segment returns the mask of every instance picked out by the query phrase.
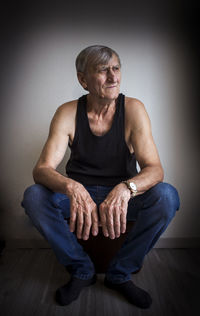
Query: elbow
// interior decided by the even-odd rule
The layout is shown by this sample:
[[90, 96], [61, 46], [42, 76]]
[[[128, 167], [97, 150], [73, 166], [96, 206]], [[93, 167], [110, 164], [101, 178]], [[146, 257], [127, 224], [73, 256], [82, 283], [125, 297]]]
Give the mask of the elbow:
[[33, 179], [36, 184], [38, 183], [38, 170], [37, 166], [35, 166], [32, 172]]
[[44, 180], [49, 170], [56, 170], [53, 167], [46, 164], [36, 164], [36, 165], [33, 170], [32, 173], [33, 178], [35, 183], [38, 184], [42, 183]]
[[162, 167], [162, 166], [159, 167], [158, 178], [158, 182], [163, 182], [164, 178], [164, 171]]
[[42, 169], [43, 169], [41, 165], [37, 164], [36, 164], [32, 172], [33, 179], [36, 184], [40, 183], [40, 182], [42, 175]]

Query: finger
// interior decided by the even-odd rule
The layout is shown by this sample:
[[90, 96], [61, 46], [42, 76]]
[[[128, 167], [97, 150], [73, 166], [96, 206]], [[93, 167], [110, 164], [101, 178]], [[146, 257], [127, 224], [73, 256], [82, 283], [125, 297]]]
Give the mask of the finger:
[[83, 217], [83, 213], [80, 208], [77, 213], [77, 228], [76, 230], [77, 234], [77, 238], [81, 239], [82, 237], [83, 224], [84, 222]]
[[102, 228], [103, 235], [106, 237], [110, 236], [109, 235], [107, 227], [107, 222], [106, 217], [105, 210], [104, 208], [100, 206], [100, 217]]
[[92, 213], [92, 233], [94, 236], [98, 235], [98, 227], [99, 221], [98, 217], [97, 206], [94, 211]]
[[125, 233], [126, 231], [126, 222], [127, 224], [126, 218], [126, 214], [125, 213], [121, 213], [120, 217], [120, 221], [121, 225], [120, 224], [121, 233]]
[[72, 204], [70, 208], [70, 223], [69, 227], [71, 232], [74, 232], [75, 231], [76, 219], [77, 218], [76, 209], [75, 205]]
[[106, 216], [105, 215], [105, 220], [103, 221], [102, 222], [102, 230], [103, 234], [105, 237], [109, 237], [109, 234], [106, 221]]
[[107, 212], [106, 221], [107, 219], [107, 227], [109, 235], [110, 238], [113, 239], [115, 238], [115, 235], [113, 223], [113, 213], [111, 209]]
[[114, 226], [115, 236], [118, 238], [120, 235], [120, 225], [121, 227], [120, 222], [120, 212], [119, 208], [115, 208], [115, 210], [113, 218], [114, 222]]
[[89, 237], [92, 220], [91, 222], [91, 214], [89, 213], [90, 214], [85, 214], [84, 218], [83, 231], [82, 236], [84, 240], [87, 240]]

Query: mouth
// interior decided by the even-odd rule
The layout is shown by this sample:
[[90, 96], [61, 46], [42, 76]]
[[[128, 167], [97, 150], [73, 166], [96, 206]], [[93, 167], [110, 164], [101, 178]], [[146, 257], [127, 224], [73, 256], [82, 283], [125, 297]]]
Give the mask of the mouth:
[[116, 85], [114, 86], [109, 86], [105, 88], [108, 88], [109, 89], [117, 87]]

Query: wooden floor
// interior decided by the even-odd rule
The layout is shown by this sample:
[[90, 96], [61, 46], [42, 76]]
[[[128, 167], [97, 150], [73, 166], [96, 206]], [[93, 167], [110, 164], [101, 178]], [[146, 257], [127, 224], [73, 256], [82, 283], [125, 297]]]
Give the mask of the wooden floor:
[[0, 258], [0, 315], [5, 316], [55, 316], [68, 316], [132, 316], [166, 316], [193, 316], [200, 315], [199, 309], [200, 295], [200, 254], [199, 249], [153, 249], [145, 258], [143, 269], [137, 274], [132, 276], [135, 283], [139, 286], [149, 291], [153, 299], [152, 305], [149, 309], [145, 310], [140, 309], [130, 304], [119, 294], [103, 286], [104, 274], [98, 274], [98, 280], [96, 284], [84, 289], [79, 298], [68, 306], [64, 307], [58, 306], [54, 300], [54, 294], [56, 289], [67, 282], [69, 277], [64, 267], [58, 263], [53, 252], [49, 249], [27, 249], [5, 250]]

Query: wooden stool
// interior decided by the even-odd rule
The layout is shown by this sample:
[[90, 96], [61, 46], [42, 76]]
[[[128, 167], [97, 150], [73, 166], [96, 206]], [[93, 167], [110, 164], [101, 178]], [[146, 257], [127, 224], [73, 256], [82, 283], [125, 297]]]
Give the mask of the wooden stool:
[[105, 237], [102, 232], [102, 228], [100, 226], [99, 228], [99, 232], [97, 236], [94, 236], [91, 234], [88, 240], [78, 239], [78, 242], [82, 245], [84, 249], [88, 254], [93, 262], [95, 266], [97, 274], [98, 273], [105, 273], [109, 264], [111, 260], [121, 247], [127, 236], [134, 224], [134, 222], [127, 222], [127, 226], [126, 231], [123, 235], [122, 233], [119, 238], [111, 239], [109, 237]]

